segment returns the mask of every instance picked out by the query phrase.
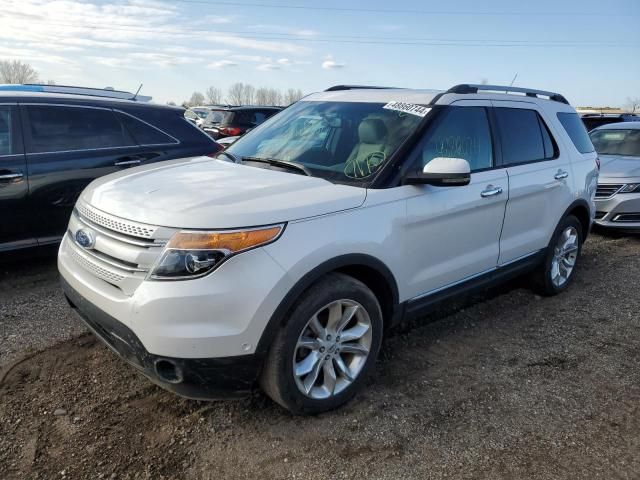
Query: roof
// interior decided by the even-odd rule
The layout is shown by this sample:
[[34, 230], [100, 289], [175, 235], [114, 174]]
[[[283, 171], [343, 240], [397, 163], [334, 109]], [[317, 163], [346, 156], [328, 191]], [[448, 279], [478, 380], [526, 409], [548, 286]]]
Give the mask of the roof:
[[392, 88], [351, 88], [342, 90], [333, 90], [315, 93], [305, 97], [300, 101], [325, 101], [348, 102], [360, 102], [387, 103], [393, 101], [420, 104], [427, 104], [443, 91], [429, 89], [419, 90]]
[[607, 124], [597, 127], [591, 131], [604, 130], [625, 130], [627, 129], [640, 130], [640, 121], [631, 121], [629, 122], [619, 122]]
[[183, 107], [172, 106], [147, 102], [138, 102], [130, 100], [115, 98], [86, 95], [81, 95], [61, 93], [35, 92], [25, 91], [6, 91], [0, 90], [0, 102], [48, 103], [91, 104], [115, 107], [132, 106], [143, 108], [163, 108], [183, 111]]

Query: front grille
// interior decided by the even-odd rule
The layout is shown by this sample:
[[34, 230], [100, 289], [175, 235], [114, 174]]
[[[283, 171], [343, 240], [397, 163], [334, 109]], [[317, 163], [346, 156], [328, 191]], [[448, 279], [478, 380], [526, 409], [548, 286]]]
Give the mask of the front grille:
[[123, 220], [95, 210], [82, 204], [78, 204], [77, 209], [82, 216], [94, 223], [105, 228], [127, 235], [144, 238], [151, 238], [157, 229], [157, 227], [155, 227]]
[[622, 213], [624, 214], [619, 214], [615, 216], [612, 220], [614, 222], [640, 222], [640, 213]]
[[[132, 295], [135, 290], [144, 280], [161, 253], [165, 244], [175, 230], [162, 227], [157, 227], [122, 219], [106, 213], [98, 211], [92, 207], [79, 203], [74, 210], [69, 223], [69, 232], [65, 245], [71, 256], [81, 267], [96, 277], [118, 288], [127, 295]], [[81, 229], [91, 234], [94, 238], [94, 244], [87, 248], [83, 247], [76, 241], [76, 233]]]
[[597, 186], [596, 193], [595, 197], [600, 199], [605, 198], [609, 198], [615, 195], [625, 184], [598, 184]]

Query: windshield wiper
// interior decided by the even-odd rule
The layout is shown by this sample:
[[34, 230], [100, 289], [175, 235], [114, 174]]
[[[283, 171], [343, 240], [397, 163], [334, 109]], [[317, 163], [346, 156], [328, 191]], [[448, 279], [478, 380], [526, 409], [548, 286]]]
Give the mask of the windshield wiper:
[[240, 159], [234, 155], [230, 153], [225, 150], [221, 150], [217, 155], [224, 155], [235, 163], [241, 163]]
[[299, 163], [295, 162], [288, 161], [270, 158], [256, 157], [252, 157], [242, 157], [242, 161], [258, 162], [265, 163], [279, 167], [286, 168], [300, 172], [308, 176], [313, 176], [311, 172], [303, 165]]

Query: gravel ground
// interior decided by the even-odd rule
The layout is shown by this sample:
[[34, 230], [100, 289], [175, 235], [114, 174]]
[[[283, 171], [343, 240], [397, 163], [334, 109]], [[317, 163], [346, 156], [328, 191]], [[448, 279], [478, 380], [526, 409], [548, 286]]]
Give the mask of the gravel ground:
[[[0, 470], [2, 478], [56, 478], [277, 479], [281, 478], [466, 479], [639, 479], [640, 467], [640, 238], [593, 235], [585, 246], [576, 281], [566, 293], [553, 298], [537, 298], [521, 280], [449, 309], [423, 321], [400, 329], [385, 341], [377, 372], [362, 395], [338, 411], [314, 417], [292, 417], [259, 393], [246, 400], [210, 403], [182, 400], [150, 384], [86, 333], [10, 365], [0, 375]], [[43, 346], [47, 343], [79, 331], [57, 290], [54, 263], [48, 262], [3, 276], [1, 291], [3, 321], [16, 336], [7, 352]]]

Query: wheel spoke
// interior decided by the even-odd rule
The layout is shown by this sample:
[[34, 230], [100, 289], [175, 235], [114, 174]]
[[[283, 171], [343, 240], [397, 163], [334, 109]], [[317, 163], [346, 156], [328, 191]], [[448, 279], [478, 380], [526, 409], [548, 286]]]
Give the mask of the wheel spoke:
[[366, 334], [369, 329], [369, 325], [363, 324], [356, 324], [355, 326], [341, 332], [340, 334], [340, 338], [342, 342], [349, 342], [354, 341], [359, 339]]
[[296, 348], [305, 348], [311, 350], [318, 350], [320, 346], [320, 342], [315, 338], [310, 337], [306, 336], [302, 336], [298, 341]]
[[330, 396], [334, 393], [337, 380], [336, 372], [332, 361], [328, 361], [324, 363], [324, 385]]
[[570, 259], [572, 258], [565, 257], [562, 261], [563, 265], [567, 268], [572, 268], [575, 264], [575, 259]]
[[349, 368], [345, 363], [341, 356], [339, 354], [335, 359], [335, 363], [338, 370], [345, 378], [351, 382], [353, 379]]
[[307, 376], [305, 378], [303, 382], [304, 387], [307, 394], [309, 393], [314, 386], [316, 382], [321, 369], [323, 368], [325, 362], [323, 356], [318, 356], [318, 359]]
[[559, 268], [559, 262], [554, 260], [552, 263], [551, 270], [551, 277], [554, 282], [557, 277], [558, 277], [560, 273]]
[[[567, 249], [573, 247], [577, 249], [577, 236], [574, 234], [568, 234], [568, 235], [562, 246], [562, 251], [566, 253]], [[569, 232], [568, 230], [567, 233]]]
[[309, 323], [309, 327], [312, 331], [317, 337], [322, 338], [326, 335], [326, 331], [325, 329], [320, 322], [316, 314], [310, 321]]
[[342, 344], [340, 348], [340, 353], [349, 353], [357, 355], [367, 355], [369, 351], [366, 347], [356, 343], [350, 343], [346, 344]]
[[329, 306], [329, 313], [326, 330], [336, 332], [337, 330], [343, 315], [343, 310], [341, 302], [335, 302]]
[[310, 373], [323, 357], [319, 353], [312, 351], [311, 353], [299, 362], [295, 363], [295, 375], [298, 377], [302, 377]]
[[359, 310], [359, 305], [349, 306], [349, 307], [345, 308], [341, 318], [337, 326], [337, 333], [340, 333], [350, 322], [353, 318], [357, 311]]

